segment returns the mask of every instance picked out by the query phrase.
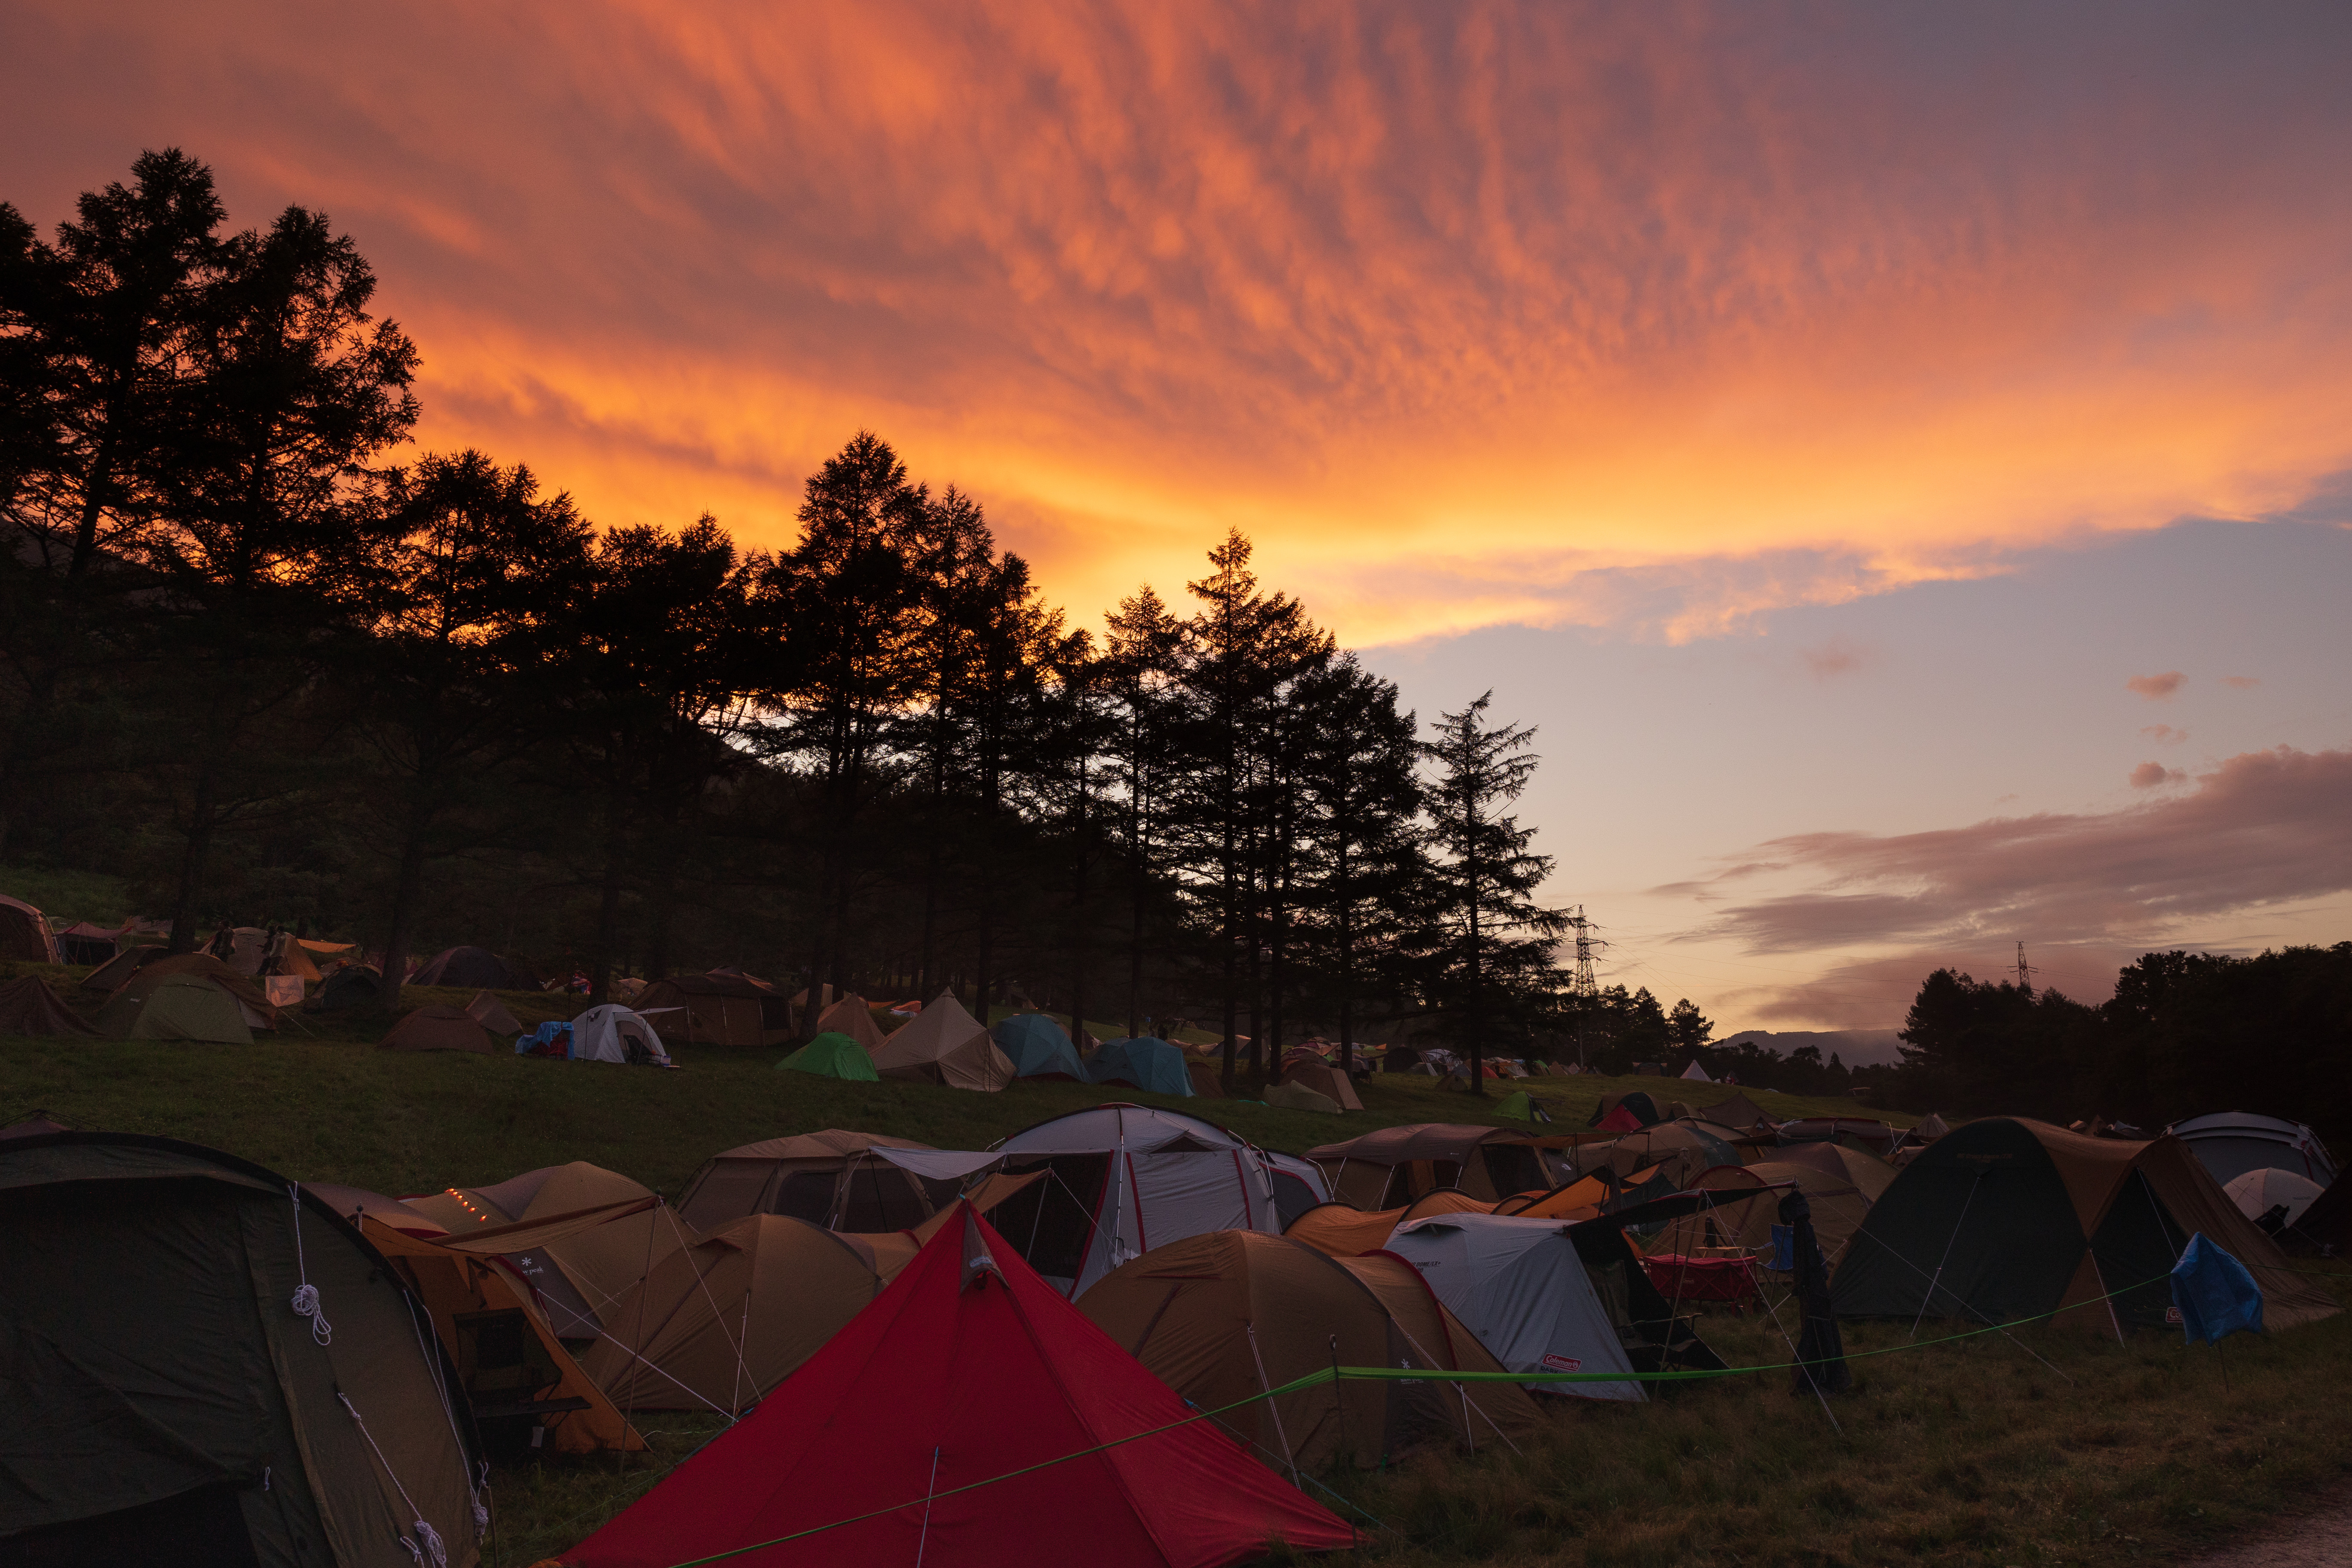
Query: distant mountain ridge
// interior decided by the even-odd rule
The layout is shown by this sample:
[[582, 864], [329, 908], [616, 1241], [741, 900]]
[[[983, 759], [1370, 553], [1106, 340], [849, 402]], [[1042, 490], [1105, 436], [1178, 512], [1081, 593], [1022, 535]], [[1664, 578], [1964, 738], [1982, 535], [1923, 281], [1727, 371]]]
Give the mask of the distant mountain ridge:
[[1753, 1029], [1739, 1031], [1716, 1043], [1730, 1047], [1749, 1042], [1784, 1058], [1808, 1045], [1818, 1048], [1824, 1062], [1834, 1054], [1847, 1068], [1894, 1064], [1901, 1060], [1899, 1033], [1894, 1029], [1827, 1031], [1769, 1031]]

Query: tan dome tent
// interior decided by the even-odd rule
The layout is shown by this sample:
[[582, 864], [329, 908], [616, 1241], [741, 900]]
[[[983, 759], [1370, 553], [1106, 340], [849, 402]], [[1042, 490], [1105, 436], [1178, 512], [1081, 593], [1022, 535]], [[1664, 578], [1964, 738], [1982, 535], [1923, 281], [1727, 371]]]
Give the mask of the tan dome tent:
[[163, 974], [152, 977], [142, 973], [125, 984], [100, 1010], [96, 1023], [99, 1033], [111, 1039], [155, 1039], [252, 1045], [247, 1008], [215, 979], [198, 974]]
[[869, 1233], [909, 1229], [933, 1215], [935, 1205], [953, 1198], [952, 1183], [932, 1194], [917, 1176], [871, 1153], [876, 1149], [929, 1150], [929, 1145], [883, 1135], [836, 1129], [764, 1141], [726, 1151], [708, 1161], [688, 1184], [677, 1205], [682, 1221], [696, 1231], [709, 1232], [755, 1214], [782, 1214], [830, 1229]]
[[1457, 1187], [1468, 1195], [1492, 1202], [1522, 1191], [1548, 1189], [1553, 1185], [1540, 1155], [1522, 1133], [1487, 1125], [1412, 1124], [1378, 1130], [1352, 1140], [1309, 1150], [1307, 1156], [1323, 1168], [1339, 1200], [1367, 1210], [1401, 1206], [1432, 1191]]
[[1337, 1108], [1345, 1110], [1360, 1110], [1364, 1108], [1349, 1076], [1326, 1060], [1310, 1058], [1295, 1061], [1286, 1067], [1282, 1077], [1283, 1083], [1298, 1085], [1334, 1102]]
[[[526, 1252], [500, 1253], [536, 1290], [558, 1335], [567, 1340], [593, 1338], [614, 1305], [643, 1278], [647, 1268], [684, 1245], [686, 1237], [674, 1214], [662, 1205], [616, 1217]], [[655, 1196], [650, 1190], [625, 1176], [581, 1161], [527, 1172], [495, 1184], [404, 1198], [408, 1206], [446, 1227], [454, 1243], [474, 1232], [530, 1221], [547, 1221], [584, 1211]]]
[[[1328, 1366], [1427, 1365], [1440, 1352], [1415, 1349], [1370, 1285], [1341, 1264], [1300, 1243], [1250, 1231], [1219, 1231], [1169, 1243], [1114, 1270], [1077, 1297], [1077, 1309], [1198, 1409], [1217, 1410]], [[1217, 1419], [1268, 1467], [1286, 1476], [1321, 1471], [1337, 1461], [1370, 1468], [1385, 1460], [1411, 1426], [1414, 1405], [1441, 1434], [1458, 1433], [1465, 1423], [1439, 1399], [1420, 1398], [1400, 1382], [1352, 1380], [1322, 1384], [1226, 1412]], [[1490, 1401], [1488, 1385], [1460, 1385], [1476, 1410], [1528, 1431], [1537, 1423], [1521, 1393], [1517, 1401]]]
[[791, 1003], [764, 984], [742, 975], [709, 974], [673, 976], [646, 985], [632, 1003], [641, 1012], [656, 1013], [656, 1027], [667, 1043], [701, 1043], [752, 1047], [782, 1045], [793, 1039]]
[[1802, 1164], [1853, 1184], [1869, 1200], [1875, 1203], [1899, 1173], [1895, 1166], [1860, 1149], [1823, 1142], [1808, 1142], [1762, 1150], [1757, 1157], [1776, 1163]]
[[[1508, 1370], [1437, 1298], [1415, 1269], [1400, 1258], [1381, 1253], [1339, 1260], [1379, 1299], [1402, 1334], [1412, 1365], [1453, 1371], [1496, 1373]], [[1410, 1426], [1422, 1431], [1450, 1427], [1458, 1444], [1474, 1451], [1501, 1439], [1513, 1447], [1541, 1429], [1544, 1414], [1521, 1385], [1503, 1383], [1451, 1384], [1434, 1380], [1401, 1385], [1411, 1393]]]
[[481, 990], [467, 1003], [465, 1011], [485, 1029], [498, 1036], [513, 1037], [529, 1031], [500, 999], [487, 990]]
[[1341, 1115], [1342, 1108], [1339, 1102], [1297, 1082], [1286, 1080], [1268, 1089], [1264, 1092], [1264, 1103], [1269, 1106], [1327, 1115]]
[[411, 1011], [394, 1025], [379, 1041], [377, 1048], [417, 1052], [449, 1051], [492, 1055], [498, 1047], [478, 1020], [465, 1010], [444, 1004], [429, 1004]]
[[2169, 1135], [2145, 1142], [2089, 1137], [2028, 1119], [1990, 1118], [1969, 1122], [1926, 1148], [1896, 1175], [1850, 1244], [1831, 1287], [1838, 1316], [1916, 1319], [1920, 1313], [1997, 1324], [2045, 1314], [2120, 1337], [2126, 1327], [2163, 1327], [2173, 1303], [2167, 1277], [2191, 1235], [2200, 1233], [2246, 1267], [2262, 1289], [2265, 1328], [2290, 1328], [2341, 1310], [2332, 1294], [2295, 1275], [2273, 1242], [2243, 1216], [2183, 1142]]
[[43, 913], [29, 903], [0, 894], [0, 957], [37, 963], [62, 964], [65, 960]]
[[[789, 1216], [756, 1215], [703, 1235], [667, 1258], [607, 1315], [606, 1335], [583, 1355], [582, 1365], [617, 1403], [626, 1408], [740, 1412], [764, 1396], [879, 1294], [887, 1282], [871, 1246]], [[908, 1247], [885, 1259], [893, 1273], [913, 1256]]]
[[1743, 1095], [1735, 1094], [1730, 1099], [1697, 1109], [1694, 1113], [1698, 1120], [1744, 1133], [1775, 1126], [1769, 1116]]
[[94, 1036], [99, 1032], [68, 1008], [39, 977], [28, 975], [0, 985], [0, 1036], [43, 1037]]
[[971, 1016], [950, 992], [945, 992], [870, 1052], [880, 1078], [933, 1082], [953, 1088], [989, 1092], [1002, 1090], [1013, 1080], [1014, 1068], [985, 1027]]
[[824, 1010], [819, 1019], [819, 1033], [833, 1032], [847, 1036], [865, 1050], [869, 1058], [881, 1049], [885, 1038], [873, 1018], [870, 1007], [863, 997], [847, 994]]
[[467, 1568], [481, 1561], [473, 1457], [460, 1436], [472, 1424], [416, 1301], [379, 1253], [328, 1206], [275, 1173], [219, 1152], [163, 1139], [71, 1132], [0, 1141], [0, 1544], [9, 1562], [63, 1563], [333, 1563], [339, 1568], [414, 1568], [419, 1557]]

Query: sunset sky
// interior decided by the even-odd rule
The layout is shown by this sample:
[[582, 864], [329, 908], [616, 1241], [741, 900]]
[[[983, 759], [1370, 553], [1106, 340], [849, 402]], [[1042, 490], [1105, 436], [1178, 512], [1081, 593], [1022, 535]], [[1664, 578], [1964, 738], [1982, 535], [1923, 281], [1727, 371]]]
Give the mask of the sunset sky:
[[425, 358], [421, 444], [524, 461], [605, 523], [719, 518], [751, 542], [784, 541], [804, 475], [860, 426], [885, 434], [923, 479], [968, 489], [1081, 622], [1147, 580], [1172, 597], [1229, 524], [1257, 541], [1260, 566], [1432, 715], [1493, 689], [1503, 715], [1538, 725], [1547, 764], [1525, 806], [1559, 865], [1550, 896], [1584, 906], [1612, 942], [1603, 976], [1697, 1000], [1722, 1027], [1894, 1027], [1927, 967], [2002, 970], [2022, 940], [2043, 982], [2095, 1000], [2120, 963], [2156, 944], [2238, 951], [2352, 935], [2352, 12], [2342, 5], [141, 5], [16, 0], [0, 16], [0, 195], [46, 228], [145, 148], [177, 145], [212, 163], [240, 226], [299, 201], [354, 235]]

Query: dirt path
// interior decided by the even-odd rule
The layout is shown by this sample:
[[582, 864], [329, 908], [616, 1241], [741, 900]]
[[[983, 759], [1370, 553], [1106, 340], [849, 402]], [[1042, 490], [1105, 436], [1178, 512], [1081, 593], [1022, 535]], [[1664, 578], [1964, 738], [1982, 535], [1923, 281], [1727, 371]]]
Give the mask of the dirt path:
[[2352, 1504], [2339, 1503], [2275, 1531], [2267, 1532], [2246, 1542], [2188, 1561], [2186, 1568], [2352, 1568]]

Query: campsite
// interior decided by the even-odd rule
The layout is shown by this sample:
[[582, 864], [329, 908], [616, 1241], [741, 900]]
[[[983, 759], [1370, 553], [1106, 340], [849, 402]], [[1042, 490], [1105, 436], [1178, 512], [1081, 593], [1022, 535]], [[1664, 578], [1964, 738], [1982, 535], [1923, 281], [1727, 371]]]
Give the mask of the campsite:
[[[915, 1072], [870, 1079], [778, 1069], [801, 1044], [677, 1043], [673, 1068], [559, 1062], [499, 1050], [375, 1048], [382, 1024], [326, 1013], [237, 1046], [71, 1036], [0, 1040], [0, 1106], [63, 1124], [217, 1149], [302, 1183], [322, 1204], [421, 1193], [361, 1227], [415, 1271], [452, 1254], [400, 1226], [520, 1226], [658, 1192], [687, 1218], [682, 1249], [642, 1205], [595, 1251], [550, 1238], [535, 1281], [476, 1254], [473, 1293], [434, 1310], [480, 1313], [532, 1298], [549, 1343], [579, 1347], [559, 1394], [588, 1406], [553, 1444], [499, 1438], [487, 1477], [499, 1537], [481, 1562], [651, 1562], [596, 1533], [720, 1435], [779, 1399], [911, 1262], [959, 1185], [881, 1163], [877, 1149], [1003, 1150], [1008, 1195], [978, 1198], [1009, 1239], [1054, 1215], [1021, 1205], [1098, 1148], [1217, 1139], [1287, 1161], [1318, 1151], [1327, 1190], [1361, 1202], [1294, 1207], [1286, 1238], [1244, 1227], [1118, 1250], [1133, 1261], [1062, 1264], [1028, 1244], [1054, 1302], [1076, 1281], [1078, 1309], [1197, 1405], [1224, 1405], [1333, 1358], [1379, 1365], [1401, 1334], [1406, 1364], [1537, 1369], [1548, 1337], [1588, 1358], [1600, 1342], [1550, 1309], [1509, 1329], [1477, 1298], [1447, 1298], [1449, 1215], [1481, 1216], [1541, 1152], [1514, 1141], [1570, 1129], [1553, 1213], [1612, 1181], [1605, 1152], [1622, 1147], [1643, 1202], [1659, 1186], [1806, 1191], [1837, 1250], [1895, 1193], [1898, 1171], [1854, 1142], [1742, 1148], [1727, 1166], [1682, 1159], [1685, 1146], [1844, 1119], [1905, 1137], [1913, 1118], [1753, 1089], [1701, 1090], [1734, 1127], [1668, 1121], [1612, 1135], [1595, 1124], [1670, 1097], [1654, 1078], [1556, 1077], [1528, 1079], [1550, 1122], [1502, 1117], [1503, 1093], [1473, 1102], [1458, 1080], [1381, 1071], [1352, 1079], [1362, 1110], [1341, 1114], [1039, 1076], [974, 1089]], [[1343, 1384], [1288, 1395], [1226, 1423], [1312, 1500], [1361, 1532], [1333, 1562], [1864, 1563], [1881, 1553], [1950, 1563], [2117, 1563], [2208, 1546], [2305, 1507], [2342, 1473], [2345, 1437], [2328, 1384], [2352, 1367], [2352, 1268], [2299, 1258], [2300, 1326], [2186, 1346], [2158, 1308], [2119, 1339], [2039, 1321], [1990, 1334], [1940, 1308], [1914, 1339], [1918, 1293], [1841, 1323], [1853, 1387], [1825, 1400], [1792, 1393], [1786, 1366], [1794, 1310], [1676, 1303], [1716, 1364], [1783, 1370], [1682, 1385], [1594, 1384], [1581, 1398], [1471, 1384], [1433, 1398], [1412, 1384]], [[1771, 1252], [1761, 1221], [1731, 1209], [1644, 1227], [1652, 1251], [1696, 1256], [1715, 1234]], [[1162, 1297], [1219, 1275], [1256, 1333], [1223, 1341], [1213, 1306], [1194, 1329]], [[524, 1041], [564, 999], [511, 990], [496, 995]], [[634, 1314], [643, 1357], [580, 1337], [601, 1304], [610, 1330]], [[467, 1018], [472, 991], [411, 986], [404, 1004]], [[2204, 1135], [2221, 1160], [2248, 1165], [2260, 1152], [2234, 1125]], [[708, 1293], [742, 1302], [741, 1340], [703, 1308]], [[1012, 1044], [1062, 1029], [1042, 1015], [1016, 1015]], [[508, 1181], [542, 1168], [583, 1173], [562, 1189]], [[1964, 1157], [1971, 1122], [1921, 1147]], [[1518, 1236], [1558, 1246], [1558, 1224], [1528, 1217]], [[2001, 1319], [2034, 1317], [2054, 1301], [2003, 1301]], [[77, 973], [19, 963], [18, 975]]]

